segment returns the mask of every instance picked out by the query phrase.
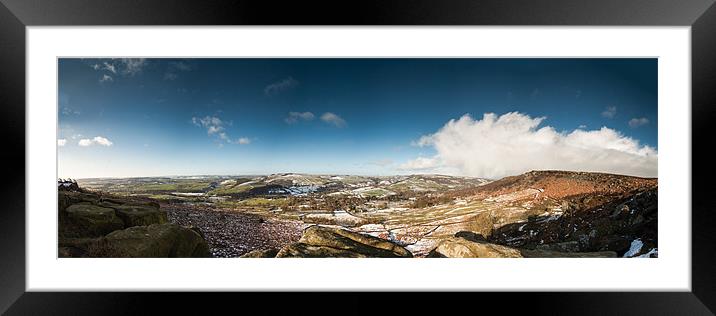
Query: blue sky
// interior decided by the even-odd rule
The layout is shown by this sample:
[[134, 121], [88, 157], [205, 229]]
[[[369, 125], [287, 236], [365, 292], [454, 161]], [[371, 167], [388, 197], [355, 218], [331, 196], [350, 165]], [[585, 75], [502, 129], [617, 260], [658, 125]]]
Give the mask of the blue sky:
[[[549, 136], [555, 147], [565, 143], [573, 149], [581, 146], [570, 140], [555, 139], [578, 130], [595, 131], [605, 127], [618, 133], [619, 137], [604, 139], [606, 150], [615, 150], [613, 145], [628, 139], [639, 144], [625, 152], [639, 156], [638, 149], [652, 148], [648, 155], [655, 156], [657, 145], [657, 59], [343, 59], [59, 59], [58, 132], [59, 176], [72, 178], [212, 174], [263, 174], [281, 172], [364, 174], [444, 173], [483, 176], [489, 174], [445, 149], [444, 144], [457, 141], [480, 129], [484, 113], [494, 113], [497, 117], [514, 112], [531, 119], [543, 117], [536, 128], [523, 132], [531, 135], [544, 126], [551, 127], [558, 136]], [[458, 120], [466, 114], [472, 118], [454, 139], [440, 138], [443, 142], [418, 144], [422, 136], [436, 135], [451, 120]], [[427, 165], [410, 164], [419, 158], [435, 160]], [[553, 168], [563, 157], [555, 157], [544, 166]], [[633, 169], [598, 165], [603, 171]], [[591, 170], [589, 162], [572, 168]], [[466, 140], [465, 145], [475, 149], [482, 146]]]

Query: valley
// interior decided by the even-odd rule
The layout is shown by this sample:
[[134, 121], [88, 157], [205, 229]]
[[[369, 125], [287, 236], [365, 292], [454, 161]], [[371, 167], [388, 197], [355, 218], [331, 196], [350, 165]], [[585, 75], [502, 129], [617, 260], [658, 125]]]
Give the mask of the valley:
[[[123, 199], [135, 203], [155, 203], [166, 215], [168, 223], [195, 228], [207, 242], [210, 257], [334, 256], [339, 257], [386, 255], [382, 252], [361, 252], [346, 243], [382, 245], [403, 249], [412, 257], [502, 257], [509, 253], [524, 257], [658, 257], [656, 226], [657, 179], [632, 177], [599, 173], [556, 171], [533, 171], [497, 180], [439, 175], [364, 176], [346, 175], [317, 175], [288, 173], [265, 175], [225, 176], [158, 177], [111, 179], [79, 179], [77, 184], [85, 194], [99, 195], [100, 204], [103, 198]], [[510, 250], [498, 251], [499, 246]]]

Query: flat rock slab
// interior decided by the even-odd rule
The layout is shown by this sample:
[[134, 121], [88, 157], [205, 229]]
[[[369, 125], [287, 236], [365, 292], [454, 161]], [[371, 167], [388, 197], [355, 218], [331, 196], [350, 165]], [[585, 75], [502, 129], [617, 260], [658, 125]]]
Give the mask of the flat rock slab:
[[96, 237], [104, 235], [116, 230], [124, 228], [124, 222], [115, 214], [115, 210], [111, 208], [107, 208], [94, 205], [81, 203], [68, 206], [65, 210], [66, 215], [61, 226], [61, 235], [69, 235], [69, 237]]
[[154, 224], [162, 224], [167, 223], [167, 213], [159, 209], [145, 206], [127, 205], [118, 205], [113, 207], [116, 211], [116, 215], [121, 218], [125, 225], [125, 227], [142, 226]]
[[504, 246], [495, 244], [469, 241], [462, 238], [453, 237], [448, 239], [441, 241], [436, 248], [431, 251], [428, 257], [466, 258], [519, 258], [523, 257], [519, 250]]

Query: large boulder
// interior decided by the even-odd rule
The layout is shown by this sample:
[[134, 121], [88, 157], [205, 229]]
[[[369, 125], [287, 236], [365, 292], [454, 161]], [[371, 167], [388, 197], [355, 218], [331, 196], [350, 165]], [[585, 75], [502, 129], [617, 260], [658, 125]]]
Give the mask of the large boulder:
[[311, 226], [305, 230], [299, 242], [285, 247], [279, 251], [276, 257], [383, 257], [387, 258], [394, 257], [412, 257], [412, 253], [406, 249], [394, 243], [375, 237], [354, 232], [339, 228], [326, 227], [320, 226]]
[[116, 230], [124, 228], [124, 223], [115, 213], [114, 209], [94, 205], [86, 203], [80, 203], [68, 206], [65, 208], [63, 216], [60, 217], [60, 235], [68, 237], [96, 237], [104, 235]]
[[312, 245], [298, 242], [287, 246], [281, 249], [276, 256], [276, 258], [296, 257], [301, 258], [363, 258], [374, 257], [367, 254], [342, 249], [338, 249], [329, 247]]
[[87, 257], [89, 249], [95, 246], [97, 242], [101, 241], [102, 237], [78, 238], [74, 238], [60, 237], [58, 240], [58, 257]]
[[521, 258], [522, 254], [517, 249], [500, 245], [483, 242], [475, 242], [456, 237], [451, 237], [440, 242], [428, 255], [428, 257], [437, 258], [516, 258]]
[[136, 226], [110, 233], [105, 238], [110, 254], [114, 252], [117, 256], [136, 257], [210, 257], [209, 247], [205, 240], [197, 232], [190, 228], [186, 228], [175, 224], [153, 224], [146, 226]]
[[[439, 243], [437, 247], [428, 254], [428, 257], [449, 258], [613, 258], [617, 257], [617, 253], [613, 251], [589, 252], [570, 252], [550, 250], [545, 248], [532, 250], [530, 249], [520, 249], [491, 243], [481, 240], [470, 240], [463, 238], [453, 237]], [[572, 245], [560, 245], [555, 247], [569, 250], [573, 250]]]
[[70, 205], [82, 203], [89, 204], [97, 204], [99, 197], [95, 194], [88, 193], [84, 192], [66, 191], [58, 191], [58, 209], [61, 213], [65, 211]]
[[130, 205], [116, 205], [112, 207], [116, 210], [116, 214], [124, 223], [125, 227], [140, 226], [155, 224], [162, 224], [167, 223], [167, 213], [157, 208], [153, 208], [148, 206]]

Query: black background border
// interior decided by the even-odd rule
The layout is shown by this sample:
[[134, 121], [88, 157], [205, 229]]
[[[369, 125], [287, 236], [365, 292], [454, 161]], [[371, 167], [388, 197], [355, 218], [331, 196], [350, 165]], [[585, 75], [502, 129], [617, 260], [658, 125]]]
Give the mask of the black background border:
[[590, 315], [594, 314], [713, 315], [716, 310], [716, 253], [714, 200], [710, 195], [714, 190], [715, 165], [708, 154], [715, 143], [711, 128], [716, 112], [716, 7], [713, 0], [601, 0], [486, 0], [431, 0], [293, 1], [288, 2], [232, 0], [200, 1], [176, 0], [0, 0], [0, 121], [6, 138], [1, 153], [5, 168], [4, 181], [11, 178], [13, 184], [2, 189], [3, 205], [0, 217], [0, 311], [11, 315], [44, 314], [120, 314], [149, 312], [147, 305], [157, 306], [168, 312], [172, 307], [187, 312], [206, 312], [229, 306], [229, 311], [243, 311], [241, 306], [254, 305], [272, 293], [53, 293], [25, 292], [25, 174], [26, 170], [25, 137], [25, 26], [120, 25], [596, 25], [691, 26], [692, 78], [692, 174], [692, 292], [600, 293], [462, 293], [462, 305], [454, 293], [412, 293], [405, 295], [412, 303], [395, 296], [382, 293], [356, 293], [349, 296], [344, 293], [311, 293], [282, 295], [283, 304], [262, 305], [260, 309], [270, 314], [285, 309], [299, 312], [309, 306], [311, 311], [320, 310], [344, 313], [372, 312], [375, 301], [395, 300], [386, 310], [420, 311], [430, 307], [446, 308], [445, 304], [473, 313], [489, 311], [486, 305], [499, 301], [510, 312]]

